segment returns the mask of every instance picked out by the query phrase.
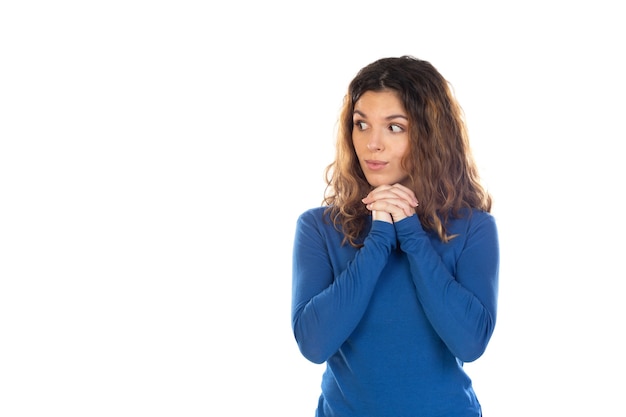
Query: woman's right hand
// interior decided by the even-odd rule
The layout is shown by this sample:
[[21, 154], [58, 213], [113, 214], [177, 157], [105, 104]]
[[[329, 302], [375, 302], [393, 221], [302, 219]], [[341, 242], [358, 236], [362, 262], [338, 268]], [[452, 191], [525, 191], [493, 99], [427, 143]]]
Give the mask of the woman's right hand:
[[391, 223], [399, 221], [415, 214], [415, 208], [419, 204], [412, 190], [400, 184], [392, 185], [381, 185], [370, 192], [362, 201], [368, 210], [372, 211], [372, 216], [373, 220], [379, 220]]

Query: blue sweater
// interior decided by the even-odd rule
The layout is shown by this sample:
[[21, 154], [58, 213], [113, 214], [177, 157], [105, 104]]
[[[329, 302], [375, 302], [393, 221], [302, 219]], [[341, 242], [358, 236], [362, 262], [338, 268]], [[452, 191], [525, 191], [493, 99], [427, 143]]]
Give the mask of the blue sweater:
[[452, 220], [448, 227], [448, 233], [459, 235], [445, 245], [436, 234], [425, 232], [416, 214], [393, 224], [381, 221], [370, 221], [363, 248], [357, 249], [341, 243], [343, 235], [335, 229], [324, 212], [325, 206], [305, 211], [297, 220], [293, 252], [292, 325], [296, 341], [303, 356], [315, 363], [326, 363], [316, 417], [390, 417], [481, 416], [481, 408], [462, 363], [477, 360], [483, 354], [494, 330], [497, 308], [499, 249], [496, 224], [492, 215], [481, 211], [466, 212], [464, 218]]

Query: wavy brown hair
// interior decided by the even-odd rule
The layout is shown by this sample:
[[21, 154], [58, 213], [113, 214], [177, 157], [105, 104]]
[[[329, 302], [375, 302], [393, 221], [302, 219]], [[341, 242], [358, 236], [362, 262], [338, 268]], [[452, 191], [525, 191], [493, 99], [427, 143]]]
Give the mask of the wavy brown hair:
[[425, 229], [436, 233], [444, 243], [455, 237], [448, 234], [446, 226], [451, 217], [460, 217], [462, 208], [475, 209], [491, 212], [492, 197], [481, 184], [476, 165], [472, 155], [462, 109], [458, 103], [447, 80], [429, 62], [407, 55], [399, 57], [382, 58], [362, 68], [351, 82], [343, 103], [338, 124], [335, 160], [325, 170], [326, 187], [323, 203], [328, 206], [326, 210], [336, 228], [344, 233], [344, 242], [360, 248], [365, 226], [370, 213], [361, 201], [372, 189], [361, 168], [352, 141], [354, 105], [366, 91], [392, 90], [397, 92], [409, 116], [410, 142], [408, 151], [402, 162], [403, 168], [409, 172], [408, 183], [418, 198], [420, 204], [416, 209], [420, 222]]

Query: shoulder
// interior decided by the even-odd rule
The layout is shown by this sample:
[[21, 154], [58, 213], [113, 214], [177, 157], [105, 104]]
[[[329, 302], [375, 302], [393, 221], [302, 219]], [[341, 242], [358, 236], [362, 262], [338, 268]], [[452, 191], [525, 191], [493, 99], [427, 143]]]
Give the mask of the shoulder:
[[312, 221], [317, 222], [322, 221], [329, 220], [329, 216], [326, 213], [329, 207], [325, 206], [318, 206], [320, 207], [315, 207], [308, 209], [301, 213], [298, 217], [298, 222], [306, 221], [308, 222]]
[[300, 214], [300, 217], [314, 217], [319, 218], [323, 217], [325, 212], [328, 208], [328, 206], [320, 206], [316, 207], [310, 208]]
[[475, 224], [479, 224], [484, 222], [491, 223], [495, 223], [495, 217], [490, 213], [482, 210], [476, 209], [467, 210], [468, 214], [466, 215], [471, 223]]
[[476, 230], [485, 229], [490, 229], [495, 231], [496, 227], [495, 217], [490, 213], [482, 210], [474, 209], [462, 209], [460, 212], [458, 217], [451, 217], [448, 228], [450, 233], [459, 233], [466, 234]]
[[340, 226], [334, 225], [328, 212], [328, 206], [321, 206], [306, 210], [298, 216], [296, 227], [296, 243], [307, 241], [306, 245], [310, 246], [312, 242], [317, 242], [327, 248], [336, 247], [342, 247], [343, 234], [340, 231]]
[[494, 221], [494, 216], [490, 213], [486, 211], [474, 208], [470, 209], [464, 208], [459, 211], [459, 216], [455, 219], [462, 221], [472, 223], [487, 221]]
[[312, 208], [306, 210], [299, 215], [297, 220], [297, 224], [299, 228], [306, 227], [312, 227], [318, 229], [326, 228], [332, 224], [330, 217], [327, 212], [328, 208], [327, 206], [320, 206]]

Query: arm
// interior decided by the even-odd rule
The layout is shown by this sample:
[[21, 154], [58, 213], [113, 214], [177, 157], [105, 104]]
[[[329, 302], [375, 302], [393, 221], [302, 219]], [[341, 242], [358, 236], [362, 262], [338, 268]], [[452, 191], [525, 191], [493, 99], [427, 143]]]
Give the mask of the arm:
[[462, 361], [469, 362], [475, 360], [483, 354], [494, 330], [496, 319], [499, 259], [499, 251], [496, 224], [492, 216], [478, 216], [471, 220], [465, 236], [460, 236], [454, 239], [466, 238], [456, 262], [456, 271], [453, 275], [443, 262], [428, 238], [416, 216], [407, 217], [395, 225], [401, 249], [407, 254], [418, 298], [432, 326], [453, 354]]
[[361, 249], [356, 251], [343, 270], [335, 270], [339, 252], [350, 248], [339, 248], [341, 236], [333, 231], [333, 236], [325, 235], [332, 227], [324, 227], [321, 221], [306, 213], [298, 219], [293, 252], [292, 299], [292, 309], [291, 314], [293, 331], [300, 350], [305, 357], [315, 363], [322, 363], [335, 353], [352, 333], [360, 321], [367, 307], [381, 272], [386, 265], [389, 254], [396, 244], [395, 231], [392, 224], [380, 221], [374, 221], [370, 232]]

